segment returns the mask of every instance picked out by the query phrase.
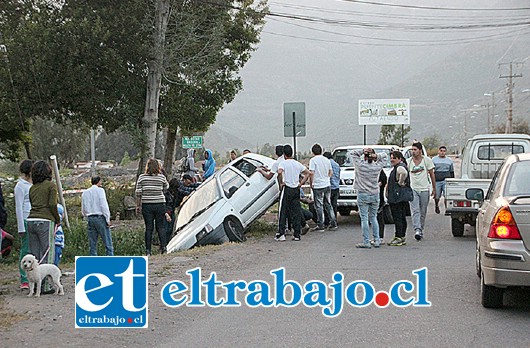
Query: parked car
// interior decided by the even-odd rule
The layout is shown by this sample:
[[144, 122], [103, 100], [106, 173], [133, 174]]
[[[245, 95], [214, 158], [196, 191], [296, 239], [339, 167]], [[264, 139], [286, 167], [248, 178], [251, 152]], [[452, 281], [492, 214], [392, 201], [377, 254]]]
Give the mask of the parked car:
[[186, 250], [199, 245], [216, 244], [221, 244], [228, 241], [239, 242], [246, 240], [245, 229], [258, 218], [273, 204], [277, 201], [279, 194], [279, 189], [276, 176], [268, 180], [255, 170], [260, 166], [271, 167], [275, 160], [264, 156], [250, 153], [237, 158], [222, 168], [198, 187], [181, 206], [176, 223], [176, 236], [167, 244], [167, 251], [172, 252], [180, 250]]
[[530, 153], [510, 155], [496, 172], [484, 198], [484, 191], [480, 188], [470, 188], [466, 190], [466, 199], [477, 200], [481, 203], [476, 222], [476, 236], [477, 240], [476, 257], [476, 271], [481, 280], [481, 302], [484, 307], [493, 308], [502, 307], [504, 290], [508, 287], [530, 287], [530, 181], [527, 176], [530, 171]]

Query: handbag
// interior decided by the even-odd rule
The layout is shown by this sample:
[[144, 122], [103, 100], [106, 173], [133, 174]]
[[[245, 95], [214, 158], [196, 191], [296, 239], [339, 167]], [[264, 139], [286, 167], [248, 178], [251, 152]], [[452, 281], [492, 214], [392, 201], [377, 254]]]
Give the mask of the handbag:
[[398, 188], [396, 191], [396, 201], [397, 203], [404, 202], [408, 202], [413, 201], [413, 191], [411, 187], [409, 186], [400, 187], [398, 184]]

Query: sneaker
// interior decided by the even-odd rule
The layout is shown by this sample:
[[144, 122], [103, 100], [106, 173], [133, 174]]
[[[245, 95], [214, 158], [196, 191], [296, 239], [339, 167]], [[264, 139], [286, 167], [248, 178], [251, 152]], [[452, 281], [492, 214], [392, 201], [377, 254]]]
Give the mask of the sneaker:
[[368, 243], [369, 244], [362, 243], [358, 243], [360, 244], [356, 244], [355, 247], [357, 248], [361, 248], [370, 249], [371, 247], [372, 246]]
[[28, 289], [29, 289], [29, 285], [28, 282], [23, 282], [22, 284], [21, 282], [20, 288], [21, 290]]
[[435, 206], [435, 212], [436, 214], [440, 214], [440, 211], [439, 206]]
[[414, 236], [417, 241], [419, 241], [423, 238], [423, 234], [419, 231], [418, 230], [415, 234], [415, 236]]
[[308, 230], [309, 232], [310, 227], [308, 225], [304, 226], [301, 230], [301, 235], [303, 235], [307, 234]]
[[274, 238], [276, 239], [274, 240], [279, 241], [286, 241], [285, 235], [280, 235]]
[[330, 225], [328, 228], [328, 230], [337, 230], [338, 228], [338, 226], [336, 225]]
[[406, 245], [405, 238], [396, 237], [387, 245], [392, 246], [401, 246]]
[[375, 248], [379, 248], [380, 247], [380, 243], [381, 242], [378, 241], [374, 242], [373, 247]]
[[293, 237], [292, 240], [295, 241], [300, 241], [300, 237]]
[[325, 231], [324, 227], [317, 227], [319, 226], [312, 228], [308, 231], [315, 232], [320, 232]]

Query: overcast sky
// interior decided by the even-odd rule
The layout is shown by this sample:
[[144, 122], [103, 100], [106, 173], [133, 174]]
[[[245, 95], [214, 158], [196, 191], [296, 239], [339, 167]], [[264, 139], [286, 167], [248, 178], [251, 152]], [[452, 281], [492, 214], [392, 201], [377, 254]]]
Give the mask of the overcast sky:
[[[518, 56], [521, 44], [530, 36], [530, 0], [490, 1], [392, 1], [302, 0], [277, 0], [269, 2], [271, 15], [267, 19], [258, 49], [242, 71], [244, 90], [219, 115], [211, 132], [218, 130], [228, 132], [252, 144], [291, 142], [283, 136], [283, 102], [304, 101], [306, 105], [307, 136], [298, 140], [299, 150], [306, 151], [315, 141], [332, 147], [342, 142], [334, 138], [336, 127], [349, 127], [358, 140], [363, 128], [358, 126], [357, 111], [357, 99], [368, 99], [419, 74], [428, 80], [424, 70], [469, 45], [496, 42], [499, 48], [495, 62], [487, 62], [491, 76], [491, 89], [499, 88], [506, 81], [498, 81], [499, 69], [497, 63], [526, 57]], [[378, 137], [378, 129], [370, 129], [368, 142], [375, 142]], [[408, 97], [404, 95], [387, 95], [386, 98]]]

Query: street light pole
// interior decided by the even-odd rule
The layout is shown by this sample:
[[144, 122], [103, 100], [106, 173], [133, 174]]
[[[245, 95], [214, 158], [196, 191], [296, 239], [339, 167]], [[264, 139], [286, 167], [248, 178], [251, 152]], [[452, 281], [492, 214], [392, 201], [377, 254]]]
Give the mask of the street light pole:
[[[491, 103], [488, 103], [488, 132], [490, 133], [492, 132], [492, 128], [491, 128], [493, 116], [495, 113], [495, 99], [494, 101], [495, 96], [495, 92], [490, 92], [488, 93], [484, 93], [484, 96], [491, 96]], [[490, 109], [491, 106], [491, 111]]]

